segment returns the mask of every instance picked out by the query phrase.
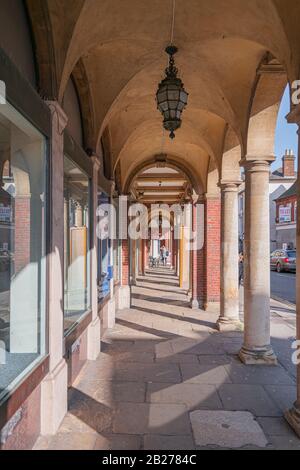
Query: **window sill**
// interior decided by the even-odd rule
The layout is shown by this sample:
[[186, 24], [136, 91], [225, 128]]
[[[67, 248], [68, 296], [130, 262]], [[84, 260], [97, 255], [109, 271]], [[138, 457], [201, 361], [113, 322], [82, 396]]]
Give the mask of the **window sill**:
[[83, 314], [80, 318], [70, 329], [65, 332], [64, 336], [65, 354], [65, 358], [68, 354], [68, 352], [73, 343], [79, 338], [89, 325], [92, 321], [92, 312], [93, 311], [89, 310], [84, 314]]

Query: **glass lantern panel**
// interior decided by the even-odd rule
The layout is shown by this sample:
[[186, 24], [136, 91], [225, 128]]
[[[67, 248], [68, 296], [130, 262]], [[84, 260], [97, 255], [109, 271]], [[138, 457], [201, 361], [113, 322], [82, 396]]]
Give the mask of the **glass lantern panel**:
[[177, 107], [178, 102], [176, 101], [169, 101], [169, 108], [174, 110], [178, 108]]
[[187, 103], [187, 99], [188, 95], [185, 91], [186, 90], [182, 90], [180, 93], [180, 101], [184, 102], [185, 104]]
[[178, 89], [170, 89], [172, 90], [168, 90], [168, 99], [171, 100], [179, 100], [180, 98], [180, 94]]
[[162, 90], [164, 91], [160, 91], [157, 95], [157, 99], [158, 103], [160, 103], [167, 100], [167, 90]]
[[166, 101], [164, 102], [162, 102], [159, 107], [160, 107], [161, 112], [163, 112], [167, 110], [168, 108], [168, 102]]

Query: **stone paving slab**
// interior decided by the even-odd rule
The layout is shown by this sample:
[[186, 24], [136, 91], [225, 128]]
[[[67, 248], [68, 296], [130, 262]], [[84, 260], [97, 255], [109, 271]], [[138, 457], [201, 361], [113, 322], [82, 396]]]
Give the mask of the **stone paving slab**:
[[176, 436], [154, 435], [145, 435], [144, 438], [144, 444], [143, 448], [146, 450], [189, 450], [195, 450], [195, 445], [192, 436]]
[[[174, 278], [168, 283], [169, 273], [162, 269], [165, 285], [150, 276], [140, 280], [133, 290], [137, 297], [133, 299], [133, 307], [118, 313], [116, 327], [107, 331], [101, 345], [101, 353], [96, 361], [88, 361], [82, 370], [69, 393], [69, 410], [56, 436], [43, 436], [36, 442], [35, 449], [88, 449], [121, 450], [149, 449], [154, 450], [183, 450], [188, 449], [215, 450], [235, 448], [238, 444], [240, 449], [299, 449], [300, 441], [283, 418], [284, 411], [291, 406], [296, 397], [295, 368], [291, 362], [291, 343], [295, 335], [293, 310], [272, 301], [272, 343], [279, 360], [279, 367], [246, 366], [241, 363], [237, 355], [243, 340], [242, 332], [218, 332], [215, 326], [218, 316], [218, 311], [191, 310], [186, 294], [178, 286], [178, 279]], [[256, 424], [265, 434], [269, 444], [265, 447], [258, 447], [255, 439], [245, 445], [236, 431], [231, 432], [227, 422], [222, 422], [221, 429], [223, 438], [225, 431], [228, 441], [220, 443], [215, 437], [212, 445], [207, 445], [207, 441], [195, 444], [189, 412], [201, 412], [219, 415], [221, 411], [251, 413], [251, 425]], [[245, 422], [241, 434], [245, 437], [247, 429]], [[218, 428], [214, 423], [213, 430], [214, 437]], [[201, 418], [200, 425], [204, 424]]]
[[296, 386], [276, 386], [268, 385], [264, 387], [268, 394], [276, 404], [281, 411], [284, 412], [288, 409], [290, 409], [296, 400]]
[[[199, 355], [198, 358], [200, 365], [220, 366], [225, 365], [234, 364], [232, 363], [240, 364], [240, 361], [237, 356], [233, 355]], [[185, 355], [188, 356], [190, 355]]]
[[261, 417], [257, 420], [267, 436], [283, 436], [294, 439], [295, 438], [295, 434], [294, 432], [283, 417]]
[[225, 384], [218, 387], [218, 392], [223, 404], [225, 410], [229, 410], [234, 411], [238, 410], [249, 411], [256, 416], [282, 416], [282, 412], [278, 406], [273, 401], [261, 385], [251, 385], [229, 384]]
[[242, 384], [251, 384], [274, 385], [294, 385], [294, 381], [286, 371], [280, 366], [273, 366], [275, 367], [265, 366], [258, 367], [254, 366], [246, 366], [242, 364], [233, 364], [224, 366], [233, 383]]
[[145, 402], [146, 384], [137, 382], [115, 381], [108, 381], [96, 379], [88, 382], [82, 381], [75, 387], [80, 391], [93, 398], [100, 403], [111, 406], [115, 402], [121, 401], [126, 402]]
[[273, 436], [272, 439], [272, 444], [274, 449], [279, 450], [295, 450], [299, 451], [300, 449], [300, 440], [296, 436], [292, 437], [280, 436]]
[[147, 384], [147, 393], [146, 398], [147, 402], [158, 403], [162, 403], [185, 404], [190, 409], [221, 409], [222, 405], [215, 386], [184, 383], [178, 384], [167, 384], [153, 383], [151, 384]]
[[251, 445], [259, 447], [266, 447], [268, 443], [263, 431], [251, 413], [238, 411], [202, 411], [193, 411], [190, 415], [194, 436], [195, 442], [197, 446], [203, 446], [214, 445], [220, 447], [231, 448], [231, 449], [243, 447], [247, 445]]
[[185, 382], [203, 384], [216, 385], [220, 385], [232, 382], [226, 370], [225, 366], [202, 365], [186, 364], [181, 364], [180, 366], [182, 373], [183, 381]]
[[172, 404], [139, 404], [119, 403], [116, 408], [113, 425], [113, 429], [114, 433], [129, 434], [146, 434], [181, 435], [189, 435], [191, 432], [190, 423], [187, 409], [184, 405]]
[[[97, 433], [89, 433], [73, 432], [71, 433], [58, 433], [50, 440], [48, 440], [48, 446], [45, 450], [51, 449], [52, 450], [62, 450], [67, 451], [67, 450], [71, 451], [78, 450], [90, 450], [94, 448], [96, 441], [97, 437]], [[40, 450], [40, 448], [36, 448], [36, 450]]]
[[123, 380], [143, 382], [164, 382], [181, 383], [181, 376], [178, 364], [163, 363], [161, 364], [119, 363], [118, 363], [118, 367], [114, 368], [110, 375], [113, 380]]
[[140, 450], [142, 447], [142, 436], [130, 435], [113, 434], [111, 435], [97, 435], [96, 441], [94, 445], [93, 450], [116, 450], [120, 451], [133, 450]]
[[198, 356], [197, 355], [187, 354], [171, 354], [164, 357], [156, 357], [155, 362], [160, 364], [163, 363], [187, 364], [199, 364]]

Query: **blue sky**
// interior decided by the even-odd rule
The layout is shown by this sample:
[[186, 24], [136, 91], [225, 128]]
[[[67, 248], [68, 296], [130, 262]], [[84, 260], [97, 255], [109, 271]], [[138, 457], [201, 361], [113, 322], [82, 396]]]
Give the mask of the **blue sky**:
[[276, 161], [272, 165], [273, 170], [281, 166], [281, 159], [285, 152], [285, 149], [290, 148], [293, 150], [295, 155], [297, 155], [298, 138], [297, 135], [297, 126], [292, 124], [288, 124], [285, 117], [289, 112], [290, 108], [289, 87], [287, 87], [284, 94], [281, 104], [279, 112], [276, 131], [275, 138], [275, 154], [277, 158]]

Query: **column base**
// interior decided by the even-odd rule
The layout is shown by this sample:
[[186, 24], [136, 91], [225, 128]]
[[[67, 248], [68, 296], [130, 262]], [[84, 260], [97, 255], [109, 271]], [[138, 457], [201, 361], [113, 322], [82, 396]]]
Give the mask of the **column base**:
[[300, 437], [300, 407], [298, 403], [296, 402], [293, 407], [292, 409], [288, 410], [284, 413], [285, 418], [288, 423], [299, 437]]
[[195, 310], [198, 310], [200, 308], [199, 303], [197, 299], [192, 299], [191, 304], [191, 308]]
[[109, 300], [108, 305], [108, 328], [110, 329], [114, 328], [115, 324], [115, 323], [116, 303], [114, 298], [113, 298]]
[[278, 365], [277, 358], [271, 346], [266, 346], [265, 348], [249, 349], [243, 346], [239, 353], [239, 357], [242, 362], [247, 365], [267, 365], [274, 366]]
[[221, 332], [227, 332], [238, 331], [242, 332], [244, 329], [244, 325], [241, 321], [237, 319], [233, 319], [224, 317], [220, 317], [217, 322], [216, 325], [217, 329]]
[[128, 309], [130, 308], [130, 303], [131, 305], [130, 298], [130, 293], [131, 295], [130, 287], [128, 286], [120, 286], [118, 292], [118, 304], [119, 310]]
[[96, 360], [99, 355], [100, 351], [101, 339], [101, 326], [99, 317], [98, 317], [89, 325], [88, 330], [88, 338], [87, 359], [90, 360]]
[[68, 369], [66, 361], [62, 359], [52, 372], [47, 375], [41, 383], [41, 435], [54, 435], [58, 430], [64, 417], [66, 415], [68, 407]]

